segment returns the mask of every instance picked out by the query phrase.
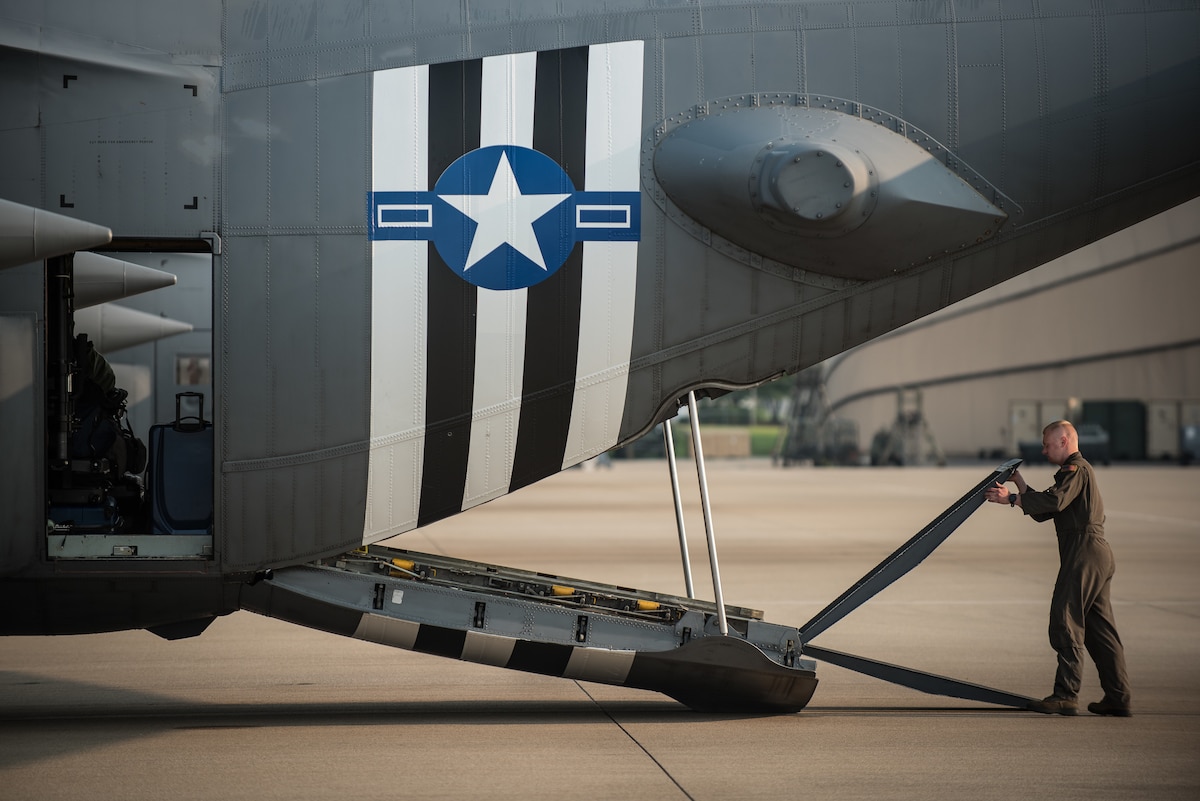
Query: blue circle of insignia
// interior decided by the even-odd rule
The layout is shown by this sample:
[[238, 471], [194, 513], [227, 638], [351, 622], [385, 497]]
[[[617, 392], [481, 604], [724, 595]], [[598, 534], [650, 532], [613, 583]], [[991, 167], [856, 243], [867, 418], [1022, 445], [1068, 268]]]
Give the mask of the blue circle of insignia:
[[512, 290], [531, 286], [548, 278], [566, 262], [575, 244], [575, 189], [570, 179], [554, 160], [535, 150], [510, 144], [479, 148], [460, 157], [445, 170], [435, 184], [436, 206], [432, 235], [438, 253], [455, 274], [477, 286], [497, 290]]

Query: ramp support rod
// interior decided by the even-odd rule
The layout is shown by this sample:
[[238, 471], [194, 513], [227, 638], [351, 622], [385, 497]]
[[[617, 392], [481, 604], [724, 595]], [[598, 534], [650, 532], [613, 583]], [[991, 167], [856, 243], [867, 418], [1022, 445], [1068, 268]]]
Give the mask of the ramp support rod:
[[717, 609], [720, 635], [728, 635], [728, 625], [723, 596], [719, 570], [714, 530], [713, 526], [699, 425], [695, 393], [691, 390], [688, 395], [689, 415], [705, 526], [710, 565], [714, 588], [714, 598]]
[[688, 548], [685, 530], [685, 524], [680, 490], [671, 423], [669, 419], [663, 421], [664, 439], [670, 474], [683, 569], [687, 597], [691, 600], [695, 598]]

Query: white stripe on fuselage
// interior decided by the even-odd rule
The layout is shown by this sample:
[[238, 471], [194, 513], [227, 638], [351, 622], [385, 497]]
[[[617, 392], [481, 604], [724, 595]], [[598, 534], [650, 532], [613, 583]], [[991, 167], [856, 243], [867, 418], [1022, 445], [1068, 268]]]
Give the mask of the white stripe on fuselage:
[[[373, 241], [372, 246], [372, 284], [370, 436], [367, 503], [363, 543], [416, 527], [420, 494], [425, 416], [427, 300], [427, 241]], [[427, 189], [428, 127], [428, 67], [420, 66], [374, 72], [372, 111], [372, 188], [379, 191], [399, 188]]]
[[[478, 288], [477, 304], [474, 389], [469, 454], [462, 509], [468, 508], [507, 493], [513, 469], [519, 423], [524, 366], [527, 308], [527, 289], [501, 291]], [[511, 145], [532, 148], [537, 53], [523, 53], [483, 59], [480, 146]]]
[[[565, 468], [610, 449], [618, 439], [626, 397], [632, 340], [638, 242], [583, 242], [583, 280], [577, 372], [571, 422], [563, 464]], [[589, 57], [587, 131], [608, 134], [587, 136], [585, 186], [588, 191], [628, 191], [639, 187], [643, 60], [643, 41], [591, 46]]]

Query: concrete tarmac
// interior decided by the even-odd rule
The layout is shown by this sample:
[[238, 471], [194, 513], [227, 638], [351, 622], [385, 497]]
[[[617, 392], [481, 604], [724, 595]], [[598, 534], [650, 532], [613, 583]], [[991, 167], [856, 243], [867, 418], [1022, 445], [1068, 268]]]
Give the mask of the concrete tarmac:
[[[1134, 466], [1099, 468], [1117, 569], [1112, 593], [1134, 685], [1134, 718], [1048, 716], [918, 693], [826, 665], [818, 665], [819, 686], [809, 708], [792, 716], [700, 715], [653, 693], [512, 672], [346, 639], [241, 612], [218, 620], [199, 638], [170, 643], [142, 631], [58, 638], [0, 638], [0, 799], [462, 799], [1008, 799], [1197, 799], [1200, 791], [1200, 474], [1196, 468]], [[710, 462], [708, 468], [726, 603], [763, 609], [769, 622], [802, 624], [989, 473], [994, 464], [928, 469], [777, 469], [764, 462]], [[1046, 639], [1047, 611], [1058, 560], [1052, 524], [1039, 525], [1005, 506], [986, 504], [926, 562], [816, 640], [818, 644], [1036, 697], [1050, 693], [1055, 661]], [[574, 470], [388, 544], [575, 577], [683, 595], [682, 570], [665, 461], [618, 462], [610, 469]], [[697, 596], [712, 598], [694, 472], [682, 469]], [[1042, 464], [1023, 471], [1033, 487], [1049, 486], [1053, 469]], [[1089, 662], [1081, 701], [1102, 695]]]

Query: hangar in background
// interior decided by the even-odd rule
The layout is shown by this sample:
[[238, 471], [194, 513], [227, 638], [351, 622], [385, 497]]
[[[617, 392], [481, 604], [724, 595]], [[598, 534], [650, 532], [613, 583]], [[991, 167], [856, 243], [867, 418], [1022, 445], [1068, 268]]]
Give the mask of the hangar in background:
[[1018, 442], [1039, 438], [1043, 424], [1064, 416], [1076, 422], [1097, 421], [1111, 430], [1114, 458], [1178, 459], [1180, 426], [1200, 426], [1200, 200], [1193, 200], [827, 361], [826, 391], [833, 416], [856, 421], [864, 450], [869, 449], [874, 432], [891, 427], [897, 417], [901, 388], [909, 399], [919, 394], [923, 416], [947, 455], [1018, 455]]

